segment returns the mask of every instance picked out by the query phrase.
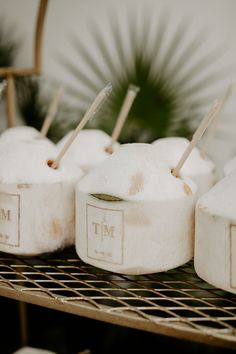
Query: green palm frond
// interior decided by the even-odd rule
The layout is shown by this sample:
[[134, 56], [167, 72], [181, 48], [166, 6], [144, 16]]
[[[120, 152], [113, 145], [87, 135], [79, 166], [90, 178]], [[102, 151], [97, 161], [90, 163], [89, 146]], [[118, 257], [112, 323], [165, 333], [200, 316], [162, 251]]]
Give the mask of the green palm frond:
[[33, 126], [37, 129], [40, 129], [46, 114], [46, 105], [45, 101], [41, 98], [41, 91], [39, 82], [37, 78], [25, 77], [27, 78], [18, 78], [16, 81], [16, 87], [18, 102], [19, 110], [21, 114], [27, 125]]
[[[71, 59], [60, 55], [59, 60], [65, 70], [76, 78], [79, 87], [68, 87], [68, 92], [77, 99], [81, 98], [86, 107], [96, 94], [108, 81], [112, 83], [113, 91], [106, 105], [102, 108], [96, 121], [96, 125], [110, 134], [113, 128], [128, 87], [130, 83], [140, 87], [140, 91], [132, 107], [120, 140], [124, 142], [141, 141], [151, 141], [160, 137], [172, 135], [179, 135], [189, 137], [192, 133], [194, 122], [200, 118], [205, 105], [210, 103], [215, 96], [214, 86], [222, 77], [219, 71], [215, 72], [211, 65], [219, 56], [219, 50], [199, 56], [198, 52], [202, 45], [206, 33], [202, 32], [189, 40], [187, 35], [191, 26], [188, 21], [181, 21], [168, 41], [166, 37], [169, 29], [169, 14], [161, 15], [158, 20], [148, 11], [143, 11], [141, 22], [137, 25], [137, 17], [134, 10], [132, 14], [127, 11], [127, 31], [129, 46], [127, 49], [127, 38], [124, 38], [121, 26], [118, 17], [113, 13], [108, 16], [109, 33], [112, 39], [114, 50], [111, 50], [102, 29], [98, 23], [91, 23], [89, 27], [93, 43], [89, 48], [79, 36], [71, 38], [71, 44], [75, 49], [79, 58], [78, 62], [82, 62], [88, 67], [86, 71], [77, 64], [75, 65]], [[157, 25], [153, 26], [155, 20]], [[93, 55], [95, 50], [97, 55]]]
[[[50, 103], [55, 92], [55, 88], [50, 87], [50, 92], [45, 92], [44, 87], [41, 80], [37, 77], [28, 77], [26, 78], [18, 78], [16, 81], [16, 87], [18, 107], [20, 114], [26, 125], [32, 126], [39, 130], [40, 130], [42, 126], [48, 110]], [[58, 112], [48, 132], [48, 136], [52, 141], [56, 142], [63, 137], [68, 130], [74, 129], [78, 122], [78, 117], [82, 117], [82, 114], [77, 108], [69, 106], [64, 103], [60, 103], [59, 107]]]
[[13, 65], [15, 55], [17, 51], [18, 47], [16, 41], [11, 38], [12, 34], [10, 29], [7, 30], [3, 28], [3, 22], [1, 19], [0, 32], [0, 67], [8, 67]]
[[[161, 13], [157, 19], [156, 14], [147, 10], [142, 12], [142, 16], [137, 20], [137, 13], [133, 10], [127, 12], [126, 27], [115, 13], [108, 13], [107, 26], [101, 26], [95, 22], [87, 24], [92, 41], [91, 46], [78, 35], [71, 36], [70, 41], [78, 58], [68, 57], [60, 53], [57, 58], [67, 72], [75, 78], [74, 83], [66, 86], [66, 94], [80, 102], [78, 106], [62, 103], [58, 115], [49, 132], [49, 136], [55, 141], [59, 140], [68, 130], [74, 128], [100, 89], [110, 82], [112, 83], [113, 91], [106, 103], [98, 113], [98, 117], [89, 123], [90, 127], [102, 129], [111, 134], [130, 83], [140, 87], [140, 91], [132, 107], [124, 129], [119, 140], [123, 142], [145, 141], [150, 142], [158, 138], [172, 135], [190, 137], [198, 121], [202, 117], [202, 113], [217, 96], [215, 89], [215, 83], [219, 83], [225, 73], [224, 69], [215, 71], [214, 64], [219, 56], [221, 50], [215, 50], [204, 52], [204, 44], [206, 35], [205, 31], [189, 36], [191, 25], [188, 21], [180, 21], [178, 25], [170, 31], [171, 16], [167, 13]], [[17, 90], [19, 110], [26, 123], [40, 129], [46, 114], [54, 90], [52, 84], [50, 93], [44, 94], [40, 79], [32, 78], [17, 79]], [[10, 57], [12, 62], [15, 52], [14, 47], [8, 40]], [[0, 55], [2, 40], [0, 28]]]

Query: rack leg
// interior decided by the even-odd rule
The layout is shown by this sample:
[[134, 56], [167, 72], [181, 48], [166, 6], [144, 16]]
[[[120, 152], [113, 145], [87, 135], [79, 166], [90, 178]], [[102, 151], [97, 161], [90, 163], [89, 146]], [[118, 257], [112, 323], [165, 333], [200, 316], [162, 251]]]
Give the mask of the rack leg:
[[22, 302], [19, 302], [19, 315], [20, 331], [21, 345], [22, 347], [27, 345], [28, 341], [28, 333], [27, 316], [27, 307], [26, 303]]

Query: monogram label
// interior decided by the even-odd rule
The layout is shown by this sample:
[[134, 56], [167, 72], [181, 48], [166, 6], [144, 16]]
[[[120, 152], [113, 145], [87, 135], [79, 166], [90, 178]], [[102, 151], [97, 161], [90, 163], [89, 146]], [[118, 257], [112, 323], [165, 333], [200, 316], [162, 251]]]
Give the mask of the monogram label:
[[232, 288], [236, 288], [236, 225], [231, 225], [230, 228], [231, 232], [230, 233], [231, 238], [230, 243], [230, 274], [231, 286]]
[[94, 259], [116, 264], [123, 264], [123, 230], [124, 226], [123, 217], [123, 210], [118, 210], [102, 208], [87, 204], [87, 211], [86, 209], [87, 217], [87, 256]]
[[19, 226], [20, 214], [20, 195], [0, 193], [0, 243], [7, 245], [16, 247], [19, 246], [20, 234]]

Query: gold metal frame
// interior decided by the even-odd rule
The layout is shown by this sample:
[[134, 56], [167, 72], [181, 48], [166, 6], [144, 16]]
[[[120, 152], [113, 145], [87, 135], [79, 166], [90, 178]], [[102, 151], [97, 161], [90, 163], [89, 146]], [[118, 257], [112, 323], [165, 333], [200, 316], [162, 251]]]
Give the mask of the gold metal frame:
[[57, 254], [46, 255], [39, 257], [18, 257], [0, 253], [0, 295], [14, 299], [102, 321], [178, 338], [230, 348], [236, 348], [236, 295], [218, 289], [208, 284], [199, 278], [194, 271], [192, 262], [171, 271], [142, 276], [130, 276], [111, 273], [83, 263], [77, 256], [73, 248]]
[[7, 84], [6, 91], [7, 107], [7, 111], [8, 127], [14, 126], [15, 118], [15, 87], [14, 78], [17, 76], [23, 76], [40, 75], [41, 71], [42, 57], [41, 52], [42, 54], [42, 41], [44, 22], [45, 17], [48, 3], [48, 0], [40, 0], [37, 18], [35, 33], [34, 56], [34, 64], [32, 68], [22, 68], [12, 67], [0, 68], [0, 77], [6, 78]]

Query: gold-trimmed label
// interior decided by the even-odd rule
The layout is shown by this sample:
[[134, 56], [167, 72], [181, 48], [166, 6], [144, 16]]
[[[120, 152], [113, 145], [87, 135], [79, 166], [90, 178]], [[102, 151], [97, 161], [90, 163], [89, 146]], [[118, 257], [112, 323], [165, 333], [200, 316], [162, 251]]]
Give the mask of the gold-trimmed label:
[[232, 288], [236, 288], [236, 225], [230, 225], [230, 284]]
[[15, 247], [19, 246], [20, 238], [20, 230], [19, 226], [20, 216], [20, 195], [13, 194], [0, 193], [0, 243], [3, 244]]
[[124, 223], [123, 210], [101, 208], [93, 205], [88, 204], [86, 205], [87, 225], [87, 256], [92, 259], [101, 260], [109, 263], [118, 264], [123, 264], [123, 251]]

